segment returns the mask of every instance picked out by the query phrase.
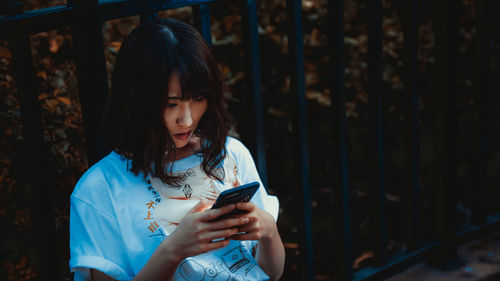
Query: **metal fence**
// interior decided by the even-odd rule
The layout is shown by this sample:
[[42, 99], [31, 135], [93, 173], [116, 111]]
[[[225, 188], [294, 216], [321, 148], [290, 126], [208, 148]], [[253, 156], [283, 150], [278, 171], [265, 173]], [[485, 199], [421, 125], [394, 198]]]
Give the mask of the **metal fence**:
[[[456, 180], [456, 120], [456, 74], [453, 63], [458, 54], [456, 44], [458, 33], [457, 1], [437, 0], [436, 38], [437, 77], [436, 98], [435, 164], [439, 172], [435, 174], [435, 216], [438, 238], [430, 243], [422, 244], [422, 224], [419, 179], [419, 124], [417, 70], [417, 0], [405, 1], [404, 29], [405, 53], [405, 84], [409, 98], [407, 106], [406, 155], [407, 193], [410, 200], [407, 217], [410, 223], [406, 241], [409, 246], [407, 251], [397, 256], [388, 256], [388, 238], [385, 208], [384, 139], [384, 95], [382, 91], [382, 0], [369, 0], [370, 12], [368, 36], [368, 59], [369, 93], [373, 98], [371, 113], [373, 122], [371, 128], [374, 141], [371, 145], [371, 182], [378, 199], [373, 210], [377, 219], [377, 265], [354, 272], [352, 267], [353, 261], [351, 231], [346, 112], [343, 0], [329, 0], [328, 4], [330, 65], [333, 120], [332, 127], [336, 143], [335, 153], [331, 156], [337, 164], [335, 197], [339, 199], [334, 207], [336, 215], [334, 238], [338, 252], [333, 262], [338, 270], [339, 280], [361, 280], [382, 279], [426, 257], [431, 257], [434, 264], [444, 267], [457, 266], [456, 249], [458, 244], [498, 229], [500, 221], [489, 218], [481, 207], [481, 197], [475, 198], [474, 215], [475, 227], [460, 233], [456, 233], [454, 222], [455, 202], [453, 184]], [[25, 150], [33, 158], [31, 174], [39, 202], [36, 210], [35, 225], [38, 236], [38, 251], [46, 254], [41, 274], [47, 280], [57, 272], [55, 245], [54, 223], [48, 191], [47, 166], [47, 152], [43, 144], [43, 136], [29, 36], [34, 33], [71, 26], [74, 45], [80, 98], [89, 163], [93, 163], [107, 152], [98, 129], [108, 90], [101, 26], [103, 21], [137, 15], [144, 21], [156, 16], [159, 11], [187, 6], [192, 6], [194, 23], [207, 41], [211, 43], [209, 4], [216, 0], [175, 0], [169, 1], [147, 0], [74, 0], [65, 5], [22, 13], [22, 4], [14, 2], [2, 3], [0, 22], [0, 40], [9, 40], [14, 74], [19, 94], [25, 138], [28, 142]], [[300, 180], [295, 188], [296, 200], [301, 201], [299, 223], [302, 280], [314, 280], [313, 234], [307, 134], [302, 23], [302, 4], [300, 0], [286, 0], [289, 24], [288, 41], [291, 70], [291, 90], [296, 96], [294, 121], [297, 158], [296, 165]], [[263, 181], [267, 183], [259, 46], [256, 0], [241, 1], [244, 36], [246, 41], [248, 79], [253, 101], [253, 138], [250, 145]], [[479, 190], [484, 184], [487, 153], [486, 118], [489, 78], [488, 61], [489, 37], [489, 1], [479, 0], [477, 4], [478, 33], [477, 48], [478, 79], [476, 88], [477, 118], [476, 146], [477, 152], [476, 176]]]

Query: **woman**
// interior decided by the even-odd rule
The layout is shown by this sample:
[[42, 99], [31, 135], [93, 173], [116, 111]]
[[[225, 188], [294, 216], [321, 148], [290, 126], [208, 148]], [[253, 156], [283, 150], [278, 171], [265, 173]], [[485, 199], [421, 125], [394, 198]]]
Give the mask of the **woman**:
[[[198, 32], [190, 25], [171, 19], [161, 19], [140, 25], [125, 40], [118, 55], [113, 76], [113, 89], [105, 117], [105, 133], [113, 151], [87, 171], [79, 181], [71, 197], [70, 236], [70, 268], [78, 280], [276, 280], [282, 275], [284, 260], [284, 249], [276, 227], [278, 203], [276, 198], [267, 194], [258, 176], [252, 157], [242, 143], [228, 136], [231, 119], [224, 106], [222, 81], [209, 49]], [[221, 191], [254, 181], [258, 181], [261, 185], [251, 202], [231, 204], [218, 209], [209, 209]], [[235, 209], [244, 210], [243, 214], [221, 217]]]

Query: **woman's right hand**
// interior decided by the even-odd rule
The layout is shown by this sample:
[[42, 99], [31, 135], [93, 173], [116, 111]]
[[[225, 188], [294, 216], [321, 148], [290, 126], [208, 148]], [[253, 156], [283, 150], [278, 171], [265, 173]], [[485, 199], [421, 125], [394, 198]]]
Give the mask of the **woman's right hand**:
[[[165, 250], [178, 262], [182, 261], [185, 258], [198, 255], [209, 251], [227, 246], [231, 240], [225, 239], [238, 233], [238, 227], [245, 225], [249, 222], [249, 218], [226, 218], [219, 220], [215, 220], [219, 217], [229, 213], [235, 208], [235, 204], [230, 204], [217, 209], [209, 209], [214, 201], [201, 200], [198, 204], [191, 209], [183, 218], [175, 230], [163, 241], [161, 246], [165, 246]], [[214, 240], [224, 238], [224, 240], [211, 242]]]

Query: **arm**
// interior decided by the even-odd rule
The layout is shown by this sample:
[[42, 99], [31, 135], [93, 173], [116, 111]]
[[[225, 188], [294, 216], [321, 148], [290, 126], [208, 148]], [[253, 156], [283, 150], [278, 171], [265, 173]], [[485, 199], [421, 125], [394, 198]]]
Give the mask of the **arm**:
[[[177, 228], [161, 243], [141, 270], [134, 278], [135, 281], [146, 280], [171, 280], [180, 262], [187, 257], [194, 256], [220, 248], [227, 246], [231, 240], [225, 240], [214, 242], [210, 242], [215, 239], [229, 237], [238, 233], [238, 227], [248, 223], [249, 219], [244, 217], [230, 218], [214, 221], [218, 217], [230, 212], [236, 207], [233, 203], [217, 209], [211, 210], [205, 210], [210, 207], [212, 202], [206, 201], [202, 201], [191, 209], [182, 220]], [[114, 280], [103, 273], [96, 270], [91, 271], [92, 280], [105, 281]]]
[[234, 240], [258, 240], [256, 258], [262, 269], [267, 273], [271, 280], [277, 280], [281, 277], [284, 268], [285, 254], [284, 247], [279, 234], [276, 224], [272, 215], [265, 211], [255, 206], [255, 204], [251, 202], [241, 202], [236, 204], [237, 209], [248, 211], [240, 217], [248, 217], [249, 223], [243, 226], [239, 227], [238, 232], [245, 232], [245, 234], [238, 234], [231, 237]]
[[257, 245], [257, 249], [256, 258], [259, 264], [268, 275], [270, 276], [271, 280], [278, 280], [283, 273], [285, 257], [285, 251], [281, 239], [277, 230], [276, 230], [272, 236], [268, 239], [261, 239]]

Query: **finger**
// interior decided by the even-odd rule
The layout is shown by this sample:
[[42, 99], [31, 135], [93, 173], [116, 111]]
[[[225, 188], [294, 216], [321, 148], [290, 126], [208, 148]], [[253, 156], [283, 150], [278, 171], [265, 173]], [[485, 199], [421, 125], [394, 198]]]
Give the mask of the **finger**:
[[227, 239], [232, 240], [245, 241], [248, 240], [259, 240], [260, 238], [260, 234], [259, 236], [258, 232], [251, 232], [249, 233], [244, 233], [232, 235], [232, 236]]
[[250, 223], [243, 226], [238, 227], [238, 231], [241, 232], [249, 233], [258, 231], [257, 225]]
[[210, 243], [204, 244], [206, 245], [204, 248], [204, 252], [208, 252], [217, 249], [227, 246], [230, 242], [230, 241], [228, 238], [227, 240], [215, 241]]
[[254, 203], [250, 202], [240, 202], [236, 203], [236, 208], [240, 210], [244, 210], [249, 212], [253, 211], [256, 207]]
[[202, 199], [187, 213], [194, 213], [201, 212], [207, 209], [212, 205], [214, 201], [203, 199]]
[[239, 232], [238, 228], [228, 228], [230, 229], [225, 229], [214, 231], [207, 232], [203, 234], [203, 241], [207, 241], [208, 242], [212, 241], [216, 239], [221, 239], [221, 238], [225, 239], [234, 235], [238, 233]]
[[226, 205], [216, 209], [206, 210], [208, 211], [204, 212], [203, 216], [201, 219], [202, 221], [207, 222], [212, 221], [218, 218], [218, 217], [229, 213], [235, 209], [235, 204], [230, 204]]
[[219, 220], [209, 223], [209, 229], [212, 230], [225, 229], [234, 227], [238, 226], [242, 226], [245, 225], [250, 222], [250, 219], [246, 217], [240, 217], [236, 218], [227, 218]]

